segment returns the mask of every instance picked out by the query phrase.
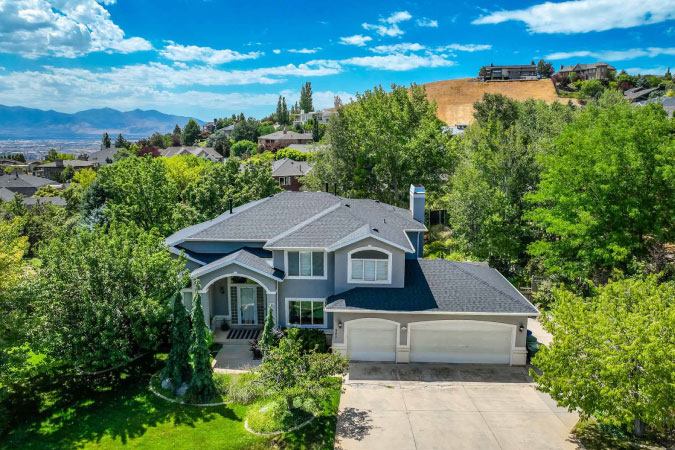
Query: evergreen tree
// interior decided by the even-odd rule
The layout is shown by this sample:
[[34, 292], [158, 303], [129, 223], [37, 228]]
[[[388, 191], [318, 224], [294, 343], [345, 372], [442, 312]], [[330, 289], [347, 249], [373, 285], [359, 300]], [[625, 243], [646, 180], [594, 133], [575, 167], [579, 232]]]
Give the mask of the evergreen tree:
[[307, 112], [313, 111], [312, 94], [311, 82], [307, 82], [302, 86], [301, 90], [299, 108], [304, 111]]
[[162, 148], [166, 148], [164, 138], [161, 134], [155, 132], [150, 138], [148, 141], [148, 145], [157, 147]]
[[174, 299], [173, 318], [170, 342], [171, 342], [171, 349], [168, 355], [166, 365], [162, 373], [163, 377], [168, 377], [171, 381], [174, 389], [178, 389], [184, 382], [189, 383], [192, 376], [192, 368], [190, 365], [190, 324], [187, 312], [183, 304], [181, 295], [178, 291]]
[[121, 133], [120, 133], [116, 139], [115, 144], [115, 148], [125, 148], [129, 145], [127, 140], [125, 139]]
[[182, 133], [181, 129], [178, 124], [176, 124], [173, 133], [171, 137], [172, 142], [172, 146], [180, 146], [181, 144], [181, 139]]
[[269, 304], [263, 331], [259, 341], [259, 345], [264, 357], [265, 357], [271, 348], [275, 345], [274, 329], [275, 323], [274, 325], [273, 308], [271, 304]]
[[282, 101], [282, 97], [280, 94], [278, 101], [276, 111], [277, 121], [281, 124], [283, 124], [282, 119], [283, 121]]
[[205, 321], [200, 296], [198, 292], [200, 288], [198, 281], [195, 281], [195, 295], [193, 296], [192, 319], [193, 328], [192, 332], [193, 344], [191, 349], [193, 372], [188, 391], [191, 398], [198, 401], [208, 401], [216, 395], [216, 389], [213, 380], [213, 372], [210, 360], [210, 355], [206, 339], [206, 333], [210, 332]]
[[246, 119], [244, 114], [242, 111], [239, 116], [237, 120], [240, 121], [245, 121]]
[[182, 139], [183, 144], [187, 146], [192, 146], [198, 140], [201, 135], [201, 128], [197, 122], [193, 119], [189, 119], [188, 123], [186, 125], [183, 130]]
[[314, 142], [318, 142], [321, 138], [319, 123], [316, 117], [313, 120], [312, 137], [314, 141]]
[[103, 135], [102, 140], [102, 144], [104, 148], [110, 148], [111, 144], [111, 140], [107, 132], [106, 131]]
[[289, 112], [287, 106], [285, 97], [282, 98], [282, 102], [281, 109], [283, 118], [283, 122], [279, 122], [285, 125], [290, 124], [290, 117]]

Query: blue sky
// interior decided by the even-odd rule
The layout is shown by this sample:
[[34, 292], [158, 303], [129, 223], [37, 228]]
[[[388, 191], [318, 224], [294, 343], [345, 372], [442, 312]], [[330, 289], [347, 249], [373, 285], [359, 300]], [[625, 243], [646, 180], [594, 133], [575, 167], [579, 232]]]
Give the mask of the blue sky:
[[476, 75], [481, 64], [526, 64], [544, 57], [555, 65], [602, 60], [633, 73], [664, 73], [675, 56], [675, 0], [580, 0], [561, 2], [480, 0], [472, 2], [411, 1], [393, 2], [343, 0], [339, 3], [199, 0], [0, 0], [0, 103], [69, 112], [106, 106], [122, 110], [139, 108], [192, 116], [205, 120], [241, 112], [260, 117], [274, 111], [279, 94], [287, 97], [289, 105], [297, 100], [302, 82], [312, 81], [315, 107], [331, 107], [335, 94], [345, 100], [376, 85], [421, 83]]

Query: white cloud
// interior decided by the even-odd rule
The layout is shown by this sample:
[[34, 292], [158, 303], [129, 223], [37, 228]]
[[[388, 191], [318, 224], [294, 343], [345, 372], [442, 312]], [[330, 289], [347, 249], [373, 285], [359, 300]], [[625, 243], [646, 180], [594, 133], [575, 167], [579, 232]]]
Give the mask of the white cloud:
[[438, 21], [436, 20], [431, 19], [427, 18], [422, 18], [416, 20], [417, 25], [421, 27], [426, 27], [437, 28], [438, 26]]
[[281, 50], [279, 49], [274, 49], [273, 52], [275, 54], [280, 54], [281, 52]]
[[493, 45], [485, 44], [450, 44], [448, 45], [439, 47], [436, 51], [456, 51], [471, 52], [491, 50]]
[[644, 68], [637, 67], [624, 69], [628, 74], [635, 75], [663, 75], [671, 68], [664, 66], [656, 66], [658, 67]]
[[402, 53], [418, 51], [425, 50], [426, 47], [418, 43], [398, 43], [400, 44], [386, 45], [380, 45], [375, 47], [369, 48], [372, 52], [380, 54], [397, 53]]
[[413, 16], [406, 11], [400, 11], [392, 14], [386, 18], [379, 19], [380, 24], [375, 24], [363, 23], [362, 27], [367, 30], [373, 30], [381, 36], [396, 37], [405, 33], [399, 28], [398, 23], [410, 20]]
[[650, 47], [646, 49], [638, 48], [622, 50], [580, 51], [558, 52], [547, 55], [544, 59], [555, 60], [561, 60], [575, 58], [590, 58], [607, 61], [618, 61], [629, 60], [641, 57], [656, 57], [660, 55], [675, 55], [675, 48], [670, 48]]
[[473, 20], [472, 24], [497, 24], [509, 21], [521, 21], [527, 24], [528, 31], [535, 33], [560, 33], [564, 34], [583, 33], [594, 31], [603, 31], [618, 28], [627, 28], [663, 22], [675, 18], [675, 0], [650, 1], [640, 0], [575, 0], [556, 3], [548, 2], [532, 6], [526, 9], [506, 11], [497, 11]]
[[289, 49], [288, 51], [291, 53], [308, 54], [312, 54], [317, 53], [320, 49], [321, 51], [321, 47], [317, 47], [309, 49], [307, 48], [297, 49]]
[[[140, 37], [125, 38], [125, 33], [111, 20], [109, 12], [96, 0], [0, 0], [0, 52], [18, 54], [27, 58], [36, 58], [47, 55], [72, 58], [96, 51], [127, 53], [152, 49], [151, 43]], [[102, 4], [107, 5], [115, 2], [110, 0], [104, 0]]]
[[340, 61], [344, 64], [382, 70], [403, 71], [424, 68], [447, 67], [455, 65], [455, 62], [447, 59], [443, 56], [439, 55], [428, 55], [422, 56], [414, 54], [407, 55], [399, 53], [381, 56], [356, 57]]
[[242, 53], [228, 49], [218, 50], [208, 47], [202, 47], [191, 45], [186, 46], [169, 41], [168, 45], [158, 53], [162, 56], [173, 61], [197, 61], [209, 64], [222, 64], [234, 61], [256, 59], [265, 53], [257, 51], [256, 52]]
[[364, 46], [367, 42], [372, 40], [371, 36], [366, 36], [359, 34], [347, 37], [340, 37], [340, 43], [344, 45]]

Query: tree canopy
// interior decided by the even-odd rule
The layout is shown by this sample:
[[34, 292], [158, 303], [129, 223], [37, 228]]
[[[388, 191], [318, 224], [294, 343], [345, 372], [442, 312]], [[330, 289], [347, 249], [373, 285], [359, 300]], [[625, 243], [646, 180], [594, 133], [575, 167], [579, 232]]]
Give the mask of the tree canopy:
[[182, 144], [188, 146], [194, 145], [197, 140], [201, 137], [201, 128], [197, 122], [193, 119], [189, 119], [188, 123], [185, 126], [182, 133]]

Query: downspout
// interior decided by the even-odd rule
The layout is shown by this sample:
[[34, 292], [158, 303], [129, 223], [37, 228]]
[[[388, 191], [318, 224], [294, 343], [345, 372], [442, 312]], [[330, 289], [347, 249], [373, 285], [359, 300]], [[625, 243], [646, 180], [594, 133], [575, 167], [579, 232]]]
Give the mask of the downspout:
[[277, 281], [275, 281], [276, 285], [276, 319], [277, 327], [279, 327], [279, 291], [279, 282]]

